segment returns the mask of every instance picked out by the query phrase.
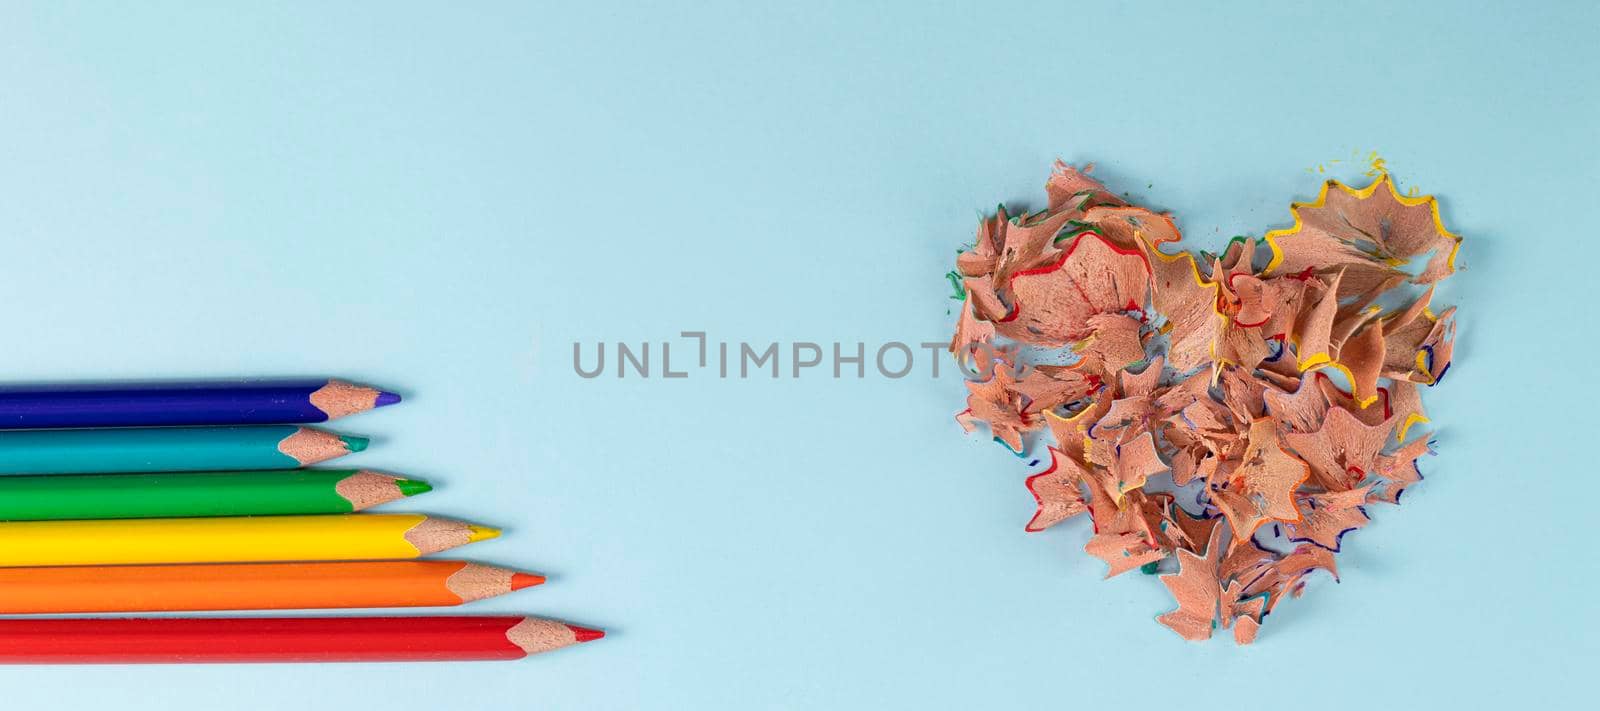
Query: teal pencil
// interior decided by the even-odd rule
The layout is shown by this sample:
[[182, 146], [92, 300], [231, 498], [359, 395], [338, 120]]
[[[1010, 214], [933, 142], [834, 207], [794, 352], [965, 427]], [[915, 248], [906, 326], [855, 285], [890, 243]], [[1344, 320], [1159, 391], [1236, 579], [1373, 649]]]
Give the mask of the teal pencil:
[[367, 438], [340, 436], [314, 428], [280, 425], [247, 427], [141, 428], [8, 431], [0, 433], [0, 474], [97, 473], [281, 469], [297, 468], [366, 449]]

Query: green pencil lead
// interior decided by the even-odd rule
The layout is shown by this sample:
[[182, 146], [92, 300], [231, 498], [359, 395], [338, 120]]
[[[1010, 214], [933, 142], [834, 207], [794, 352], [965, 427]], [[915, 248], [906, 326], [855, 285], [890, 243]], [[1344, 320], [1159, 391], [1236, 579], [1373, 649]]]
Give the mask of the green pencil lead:
[[396, 479], [395, 484], [404, 497], [410, 497], [430, 492], [434, 489], [429, 483], [420, 480], [402, 479]]

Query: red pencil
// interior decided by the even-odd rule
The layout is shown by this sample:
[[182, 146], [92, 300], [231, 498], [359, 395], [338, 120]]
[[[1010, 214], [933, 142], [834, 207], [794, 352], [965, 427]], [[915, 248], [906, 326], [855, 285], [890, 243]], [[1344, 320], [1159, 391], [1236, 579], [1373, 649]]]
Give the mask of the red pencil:
[[211, 618], [45, 619], [0, 619], [0, 664], [372, 662], [510, 660], [600, 638], [605, 633], [546, 619], [530, 617], [471, 616], [429, 617]]

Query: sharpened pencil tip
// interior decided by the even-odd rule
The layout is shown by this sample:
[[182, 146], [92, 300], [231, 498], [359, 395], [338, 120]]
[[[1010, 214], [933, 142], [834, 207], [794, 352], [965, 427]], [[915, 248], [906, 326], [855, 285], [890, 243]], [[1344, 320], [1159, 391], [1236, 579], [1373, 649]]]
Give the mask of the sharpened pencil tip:
[[374, 407], [383, 407], [389, 405], [396, 404], [402, 401], [401, 396], [395, 393], [384, 391], [380, 391], [374, 402]]
[[568, 624], [567, 626], [573, 633], [578, 642], [586, 642], [595, 640], [605, 637], [605, 631], [586, 628]]
[[394, 483], [404, 497], [410, 497], [430, 492], [433, 488], [429, 483], [420, 480], [402, 479], [397, 479]]
[[344, 436], [342, 435], [338, 437], [343, 443], [349, 452], [360, 452], [366, 450], [370, 442], [369, 438], [352, 436]]
[[522, 573], [514, 573], [511, 578], [510, 583], [511, 591], [519, 590], [543, 584], [546, 580], [544, 576], [534, 574]]
[[499, 537], [501, 535], [501, 531], [497, 529], [473, 524], [468, 524], [469, 534], [468, 543], [472, 543]]

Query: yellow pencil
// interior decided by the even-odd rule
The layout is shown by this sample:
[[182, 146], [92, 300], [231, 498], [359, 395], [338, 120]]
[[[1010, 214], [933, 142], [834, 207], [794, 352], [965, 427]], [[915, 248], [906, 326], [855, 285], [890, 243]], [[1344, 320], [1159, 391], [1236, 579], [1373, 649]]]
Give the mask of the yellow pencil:
[[358, 560], [412, 558], [499, 536], [496, 529], [418, 514], [354, 514], [261, 517], [0, 522], [0, 567], [39, 566]]

